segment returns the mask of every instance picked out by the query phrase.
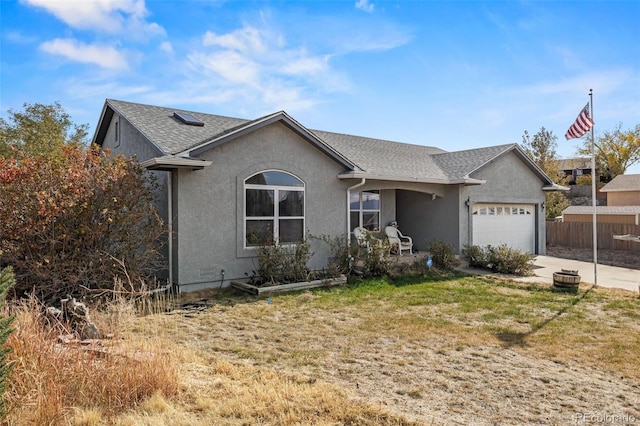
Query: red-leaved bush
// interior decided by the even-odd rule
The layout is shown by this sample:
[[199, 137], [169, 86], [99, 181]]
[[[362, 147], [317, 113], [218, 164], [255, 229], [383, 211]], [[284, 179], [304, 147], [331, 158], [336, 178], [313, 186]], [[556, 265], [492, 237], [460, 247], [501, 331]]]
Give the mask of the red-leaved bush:
[[136, 292], [149, 283], [148, 278], [161, 267], [158, 249], [163, 228], [162, 223], [153, 205], [156, 183], [152, 176], [144, 171], [135, 160], [122, 157], [110, 157], [96, 147], [86, 149], [76, 146], [64, 146], [60, 156], [33, 156], [19, 155], [6, 159], [0, 158], [0, 267], [11, 265], [15, 273], [16, 283], [10, 294], [15, 298], [34, 293], [41, 301], [54, 302], [68, 295], [80, 296], [104, 294], [113, 288], [114, 278], [119, 277], [132, 286], [126, 290]]

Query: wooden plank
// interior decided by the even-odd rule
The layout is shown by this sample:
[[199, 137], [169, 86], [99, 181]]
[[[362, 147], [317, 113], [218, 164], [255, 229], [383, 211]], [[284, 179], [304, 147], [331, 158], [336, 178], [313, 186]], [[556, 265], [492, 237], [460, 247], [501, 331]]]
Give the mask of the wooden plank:
[[[593, 232], [593, 228], [592, 223], [560, 222], [554, 222], [548, 221], [546, 225], [547, 244], [553, 246], [559, 246], [581, 248], [592, 248]], [[640, 252], [640, 245], [630, 241], [621, 240], [612, 238], [615, 235], [640, 235], [640, 226], [633, 224], [609, 223], [597, 223], [597, 236], [599, 249], [609, 249], [631, 251], [636, 251]]]
[[231, 280], [231, 286], [239, 290], [247, 292], [252, 294], [257, 295], [281, 292], [294, 291], [320, 287], [342, 285], [347, 282], [347, 277], [337, 277], [339, 278], [317, 280], [311, 281], [277, 285], [271, 286], [254, 286], [243, 280]]

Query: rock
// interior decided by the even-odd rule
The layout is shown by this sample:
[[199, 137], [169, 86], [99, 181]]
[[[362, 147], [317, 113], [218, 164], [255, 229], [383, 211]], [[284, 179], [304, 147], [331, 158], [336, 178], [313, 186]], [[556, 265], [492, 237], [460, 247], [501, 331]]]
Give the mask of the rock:
[[83, 326], [80, 334], [81, 338], [81, 340], [91, 340], [100, 339], [101, 337], [100, 333], [98, 329], [94, 323], [90, 322], [86, 322], [84, 326]]

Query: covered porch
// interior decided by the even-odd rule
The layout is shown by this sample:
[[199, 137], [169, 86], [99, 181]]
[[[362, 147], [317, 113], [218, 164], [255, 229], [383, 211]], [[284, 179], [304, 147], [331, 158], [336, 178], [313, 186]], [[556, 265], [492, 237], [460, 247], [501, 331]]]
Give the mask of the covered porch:
[[[352, 241], [354, 228], [361, 227], [368, 230], [374, 238], [386, 239], [385, 228], [395, 221], [401, 233], [412, 238], [414, 251], [424, 254], [430, 241], [437, 240], [454, 244], [457, 251], [460, 249], [460, 211], [465, 205], [460, 200], [459, 185], [452, 185], [425, 183], [393, 182], [374, 180], [368, 180], [363, 183], [351, 186], [348, 191], [348, 226]], [[408, 252], [404, 252], [399, 258], [404, 262], [412, 261]]]

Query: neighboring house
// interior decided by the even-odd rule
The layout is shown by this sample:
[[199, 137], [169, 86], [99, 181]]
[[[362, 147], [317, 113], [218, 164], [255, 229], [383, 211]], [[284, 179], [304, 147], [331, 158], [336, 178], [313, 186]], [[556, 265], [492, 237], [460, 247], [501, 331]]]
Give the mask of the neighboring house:
[[[599, 192], [606, 194], [607, 199], [606, 206], [596, 206], [596, 223], [630, 224], [638, 225], [640, 212], [640, 174], [631, 174], [629, 175], [618, 175], [607, 184], [601, 188]], [[593, 217], [593, 206], [570, 206], [562, 212], [563, 222], [587, 222], [592, 223]]]
[[569, 185], [575, 185], [578, 177], [585, 175], [591, 176], [591, 158], [571, 158], [569, 159], [563, 159], [557, 160], [558, 173], [560, 176], [567, 177]]
[[640, 174], [629, 174], [627, 175], [618, 175], [608, 183], [599, 190], [607, 195], [607, 206], [640, 206]]
[[[514, 144], [495, 146], [456, 152], [446, 152], [442, 149], [308, 129], [282, 111], [253, 120], [241, 119], [107, 99], [92, 142], [115, 154], [136, 155], [142, 165], [156, 174], [160, 186], [158, 207], [171, 232], [166, 251], [169, 267], [167, 278], [182, 291], [228, 284], [229, 279], [245, 277], [257, 268], [255, 237], [272, 237], [283, 243], [294, 243], [310, 236], [348, 237], [356, 226], [382, 229], [396, 219], [403, 233], [412, 237], [417, 250], [425, 250], [429, 241], [438, 240], [453, 244], [458, 253], [466, 245], [506, 244], [533, 253], [545, 253], [545, 233], [544, 192], [561, 189]], [[309, 266], [316, 269], [326, 266], [330, 254], [322, 242], [311, 239], [313, 255]]]
[[[625, 224], [639, 225], [640, 206], [596, 206], [596, 223]], [[562, 221], [565, 222], [593, 223], [593, 206], [568, 206], [562, 213]]]

